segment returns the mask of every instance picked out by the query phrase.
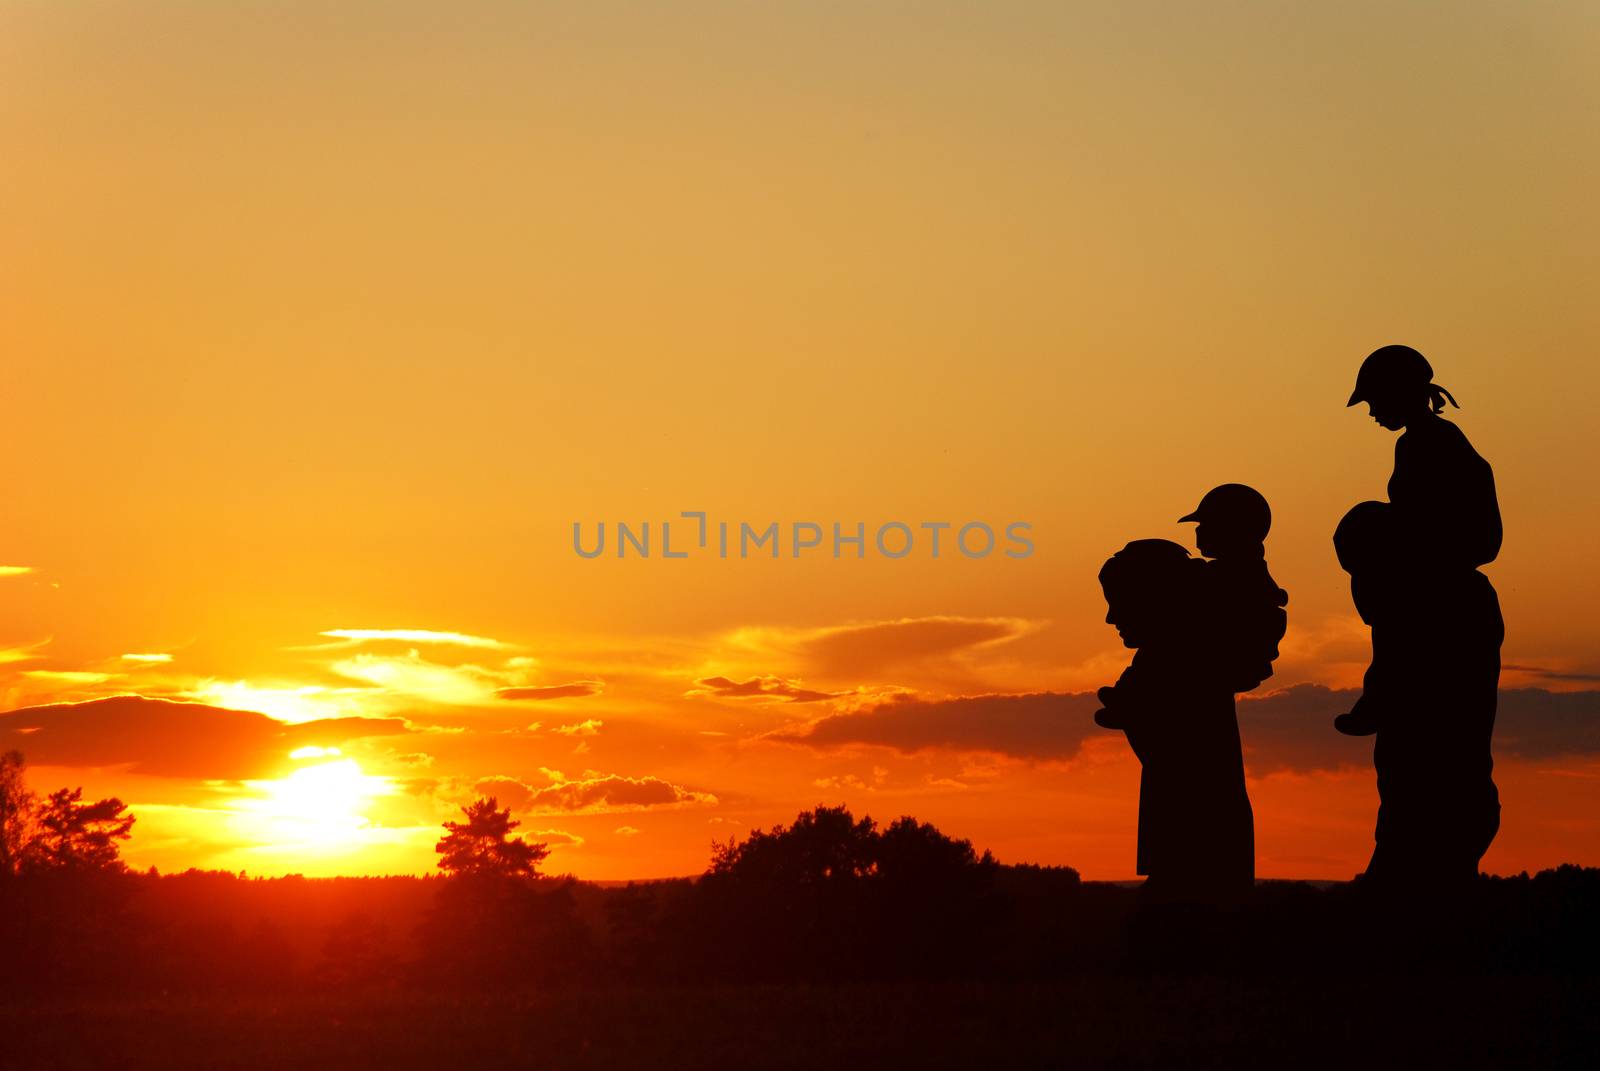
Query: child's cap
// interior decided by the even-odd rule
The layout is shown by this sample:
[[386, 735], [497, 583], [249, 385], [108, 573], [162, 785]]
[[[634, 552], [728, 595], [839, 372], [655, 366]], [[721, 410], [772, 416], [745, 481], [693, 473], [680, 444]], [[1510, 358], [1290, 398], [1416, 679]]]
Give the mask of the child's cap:
[[1264, 542], [1271, 525], [1271, 512], [1267, 500], [1255, 489], [1243, 484], [1229, 483], [1214, 488], [1206, 493], [1194, 511], [1179, 519], [1179, 523], [1197, 522], [1222, 528], [1252, 542]]

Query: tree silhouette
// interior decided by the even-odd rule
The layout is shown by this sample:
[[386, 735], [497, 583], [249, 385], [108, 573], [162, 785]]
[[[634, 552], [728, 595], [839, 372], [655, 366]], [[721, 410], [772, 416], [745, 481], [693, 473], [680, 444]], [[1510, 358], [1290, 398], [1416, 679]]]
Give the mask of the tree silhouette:
[[81, 802], [83, 790], [62, 788], [52, 793], [38, 810], [36, 830], [27, 847], [24, 864], [28, 868], [61, 869], [121, 870], [125, 866], [119, 858], [117, 841], [130, 838], [135, 816], [125, 813], [126, 804], [114, 797], [90, 803]]
[[713, 843], [710, 873], [733, 876], [748, 881], [802, 885], [864, 877], [876, 870], [878, 841], [877, 825], [869, 816], [856, 821], [846, 807], [819, 806], [813, 811], [799, 813], [791, 828], [775, 825], [770, 833], [755, 829], [744, 842]]
[[444, 827], [448, 832], [436, 845], [440, 869], [451, 875], [473, 876], [528, 877], [537, 876], [537, 865], [549, 855], [547, 845], [507, 836], [520, 822], [511, 819], [510, 809], [499, 810], [496, 797], [484, 797], [462, 809], [467, 821], [463, 823], [445, 822]]
[[36, 798], [27, 788], [23, 778], [24, 758], [18, 750], [0, 754], [0, 879], [13, 876], [20, 871], [32, 832]]
[[26, 786], [23, 777], [25, 761], [20, 752], [12, 751], [0, 755], [0, 879], [29, 871], [62, 870], [123, 870], [117, 842], [128, 839], [136, 816], [124, 813], [127, 806], [115, 797], [88, 803], [82, 802], [82, 787], [53, 791], [42, 803]]
[[466, 822], [444, 822], [447, 833], [436, 845], [440, 867], [450, 878], [438, 887], [430, 910], [417, 926], [423, 974], [435, 982], [455, 986], [518, 985], [557, 977], [575, 961], [581, 927], [576, 917], [569, 881], [550, 891], [540, 892], [537, 867], [548, 855], [548, 846], [509, 835], [520, 823], [511, 818], [510, 809], [499, 809], [496, 797], [486, 797], [462, 808]]
[[900, 973], [940, 975], [968, 967], [980, 958], [995, 921], [993, 887], [998, 865], [987, 851], [980, 857], [968, 841], [952, 839], [929, 824], [904, 816], [881, 830], [869, 815], [857, 820], [845, 806], [821, 806], [798, 815], [792, 826], [753, 831], [743, 842], [713, 843], [711, 866], [696, 887], [700, 956], [714, 973], [750, 976], [856, 977]]

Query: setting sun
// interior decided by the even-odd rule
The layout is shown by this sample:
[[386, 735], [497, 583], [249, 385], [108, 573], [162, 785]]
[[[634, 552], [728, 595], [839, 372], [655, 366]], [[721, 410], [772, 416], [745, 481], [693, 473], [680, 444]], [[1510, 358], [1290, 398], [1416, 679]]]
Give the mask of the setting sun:
[[[390, 779], [365, 774], [354, 759], [342, 758], [299, 768], [282, 779], [246, 782], [262, 795], [237, 801], [253, 841], [274, 847], [292, 846], [314, 849], [346, 848], [363, 840], [372, 823], [366, 812], [372, 799], [394, 792]], [[337, 749], [298, 748], [293, 757], [320, 757], [339, 754]]]

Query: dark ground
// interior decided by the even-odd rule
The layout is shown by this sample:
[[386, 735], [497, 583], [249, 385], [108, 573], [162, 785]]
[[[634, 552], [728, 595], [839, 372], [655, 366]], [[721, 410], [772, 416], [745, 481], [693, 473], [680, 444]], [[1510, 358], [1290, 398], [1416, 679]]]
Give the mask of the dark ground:
[[454, 997], [399, 991], [278, 997], [196, 996], [20, 1001], [0, 1005], [0, 1068], [10, 1069], [349, 1068], [525, 1067], [548, 1068], [1078, 1067], [1082, 1068], [1285, 1067], [1543, 1068], [1600, 1066], [1600, 985], [1593, 977], [1469, 976], [1391, 978], [1361, 988], [1347, 979], [1112, 976], [1040, 981], [584, 988], [527, 993]]

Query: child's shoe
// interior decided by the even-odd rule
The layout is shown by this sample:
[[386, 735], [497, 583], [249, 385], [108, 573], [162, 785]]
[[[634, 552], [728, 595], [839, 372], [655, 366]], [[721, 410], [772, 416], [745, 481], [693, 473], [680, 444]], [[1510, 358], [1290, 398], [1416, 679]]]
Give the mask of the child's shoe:
[[1372, 735], [1378, 731], [1380, 721], [1378, 708], [1364, 695], [1358, 699], [1349, 712], [1336, 716], [1334, 723], [1336, 730], [1343, 734], [1357, 737]]
[[1127, 726], [1126, 713], [1115, 710], [1115, 692], [1113, 687], [1108, 686], [1098, 689], [1097, 696], [1104, 706], [1095, 712], [1094, 717], [1096, 724], [1103, 728], [1115, 730], [1124, 730]]

